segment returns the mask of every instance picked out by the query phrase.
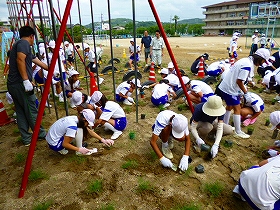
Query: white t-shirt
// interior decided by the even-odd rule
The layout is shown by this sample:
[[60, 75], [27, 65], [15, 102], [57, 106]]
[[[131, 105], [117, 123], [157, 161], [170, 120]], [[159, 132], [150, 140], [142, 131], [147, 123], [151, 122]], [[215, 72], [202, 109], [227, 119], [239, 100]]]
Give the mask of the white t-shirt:
[[214, 93], [212, 89], [209, 85], [202, 81], [198, 80], [191, 80], [191, 85], [190, 89], [196, 93], [202, 92], [204, 96], [205, 95], [210, 93]]
[[[70, 84], [67, 78], [64, 83], [64, 86], [65, 90], [71, 91], [72, 89]], [[73, 85], [73, 89], [79, 88], [80, 86], [80, 80], [77, 80]]]
[[103, 110], [101, 111], [103, 111], [99, 119], [101, 119], [107, 121], [112, 118], [115, 119], [126, 117], [124, 110], [121, 108], [119, 104], [113, 101], [107, 101]]
[[67, 47], [65, 47], [65, 52], [68, 57], [68, 55], [72, 56], [73, 48], [73, 46], [69, 44], [69, 46]]
[[258, 44], [258, 36], [254, 34], [253, 36], [252, 34], [252, 40], [253, 44]]
[[230, 95], [236, 96], [240, 95], [241, 91], [239, 87], [236, 82], [238, 78], [239, 79], [243, 81], [243, 84], [247, 79], [251, 71], [253, 72], [254, 70], [254, 66], [253, 61], [250, 56], [249, 58], [243, 58], [239, 60], [235, 63], [234, 64], [226, 74], [223, 79], [219, 86], [219, 89], [226, 93]]
[[93, 50], [89, 50], [88, 55], [87, 53], [88, 59], [90, 62], [95, 62], [95, 54]]
[[221, 61], [217, 61], [212, 63], [208, 66], [207, 71], [207, 72], [214, 71], [222, 69], [222, 67], [226, 67], [225, 66]]
[[275, 76], [275, 80], [278, 85], [280, 85], [280, 67], [275, 70], [273, 71], [275, 72], [273, 72]]
[[264, 103], [261, 97], [258, 95], [254, 93], [250, 92], [250, 95], [252, 99], [252, 102], [250, 103], [246, 102], [245, 104], [247, 107], [251, 107], [253, 108], [255, 112], [259, 112], [261, 111], [260, 107], [265, 105], [264, 104]]
[[229, 53], [235, 52], [237, 49], [237, 41], [232, 40], [231, 39], [230, 46], [229, 49], [230, 47]]
[[[153, 134], [159, 136], [162, 131], [170, 122], [170, 118], [174, 115], [176, 116], [178, 114], [170, 110], [165, 110], [161, 112], [157, 115], [154, 125], [156, 125], [155, 126], [153, 130]], [[188, 126], [185, 131], [185, 135], [189, 135], [189, 133]], [[187, 121], [187, 118], [186, 119]]]
[[259, 208], [263, 210], [272, 210], [276, 201], [280, 199], [280, 155], [269, 159], [268, 163], [259, 168], [255, 168], [243, 171], [240, 176], [240, 181], [241, 185], [252, 202]]
[[126, 81], [124, 82], [122, 82], [116, 89], [116, 94], [122, 93], [123, 95], [127, 95], [126, 94], [130, 88], [132, 86]]
[[[56, 59], [56, 62], [54, 70], [54, 74], [55, 76], [59, 74], [60, 72], [59, 73], [58, 59]], [[51, 53], [48, 53], [49, 60], [49, 64], [51, 64], [53, 53], [49, 52]], [[62, 72], [65, 72], [65, 69], [61, 59], [60, 60], [60, 64]], [[61, 53], [59, 50], [59, 55], [61, 58]]]
[[66, 116], [68, 117], [61, 118], [54, 123], [50, 128], [46, 136], [46, 139], [49, 144], [53, 146], [56, 146], [62, 136], [67, 136], [73, 138], [75, 138], [77, 129], [78, 117], [76, 116]]
[[[134, 53], [134, 45], [130, 45], [129, 47], [129, 51], [130, 53]], [[136, 47], [136, 51], [137, 53], [141, 51], [140, 47], [137, 45]]]
[[152, 92], [152, 96], [154, 99], [158, 99], [162, 97], [163, 96], [164, 96], [169, 92], [175, 93], [174, 92], [174, 91], [168, 84], [162, 83], [160, 84], [155, 85], [153, 90]]

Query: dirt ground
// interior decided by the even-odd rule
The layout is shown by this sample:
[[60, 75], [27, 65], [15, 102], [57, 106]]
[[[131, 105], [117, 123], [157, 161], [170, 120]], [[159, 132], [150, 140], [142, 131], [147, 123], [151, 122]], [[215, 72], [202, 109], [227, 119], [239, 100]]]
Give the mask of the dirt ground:
[[[207, 159], [207, 152], [196, 154], [192, 148], [190, 154], [193, 160], [187, 173], [182, 175], [169, 169], [163, 168], [152, 149], [149, 143], [152, 132], [151, 128], [159, 111], [157, 107], [152, 106], [150, 99], [151, 91], [147, 90], [144, 98], [139, 98], [139, 108], [121, 105], [128, 116], [128, 126], [120, 138], [116, 140], [114, 146], [109, 149], [105, 148], [95, 139], [88, 139], [89, 148], [97, 147], [100, 152], [94, 155], [83, 157], [77, 157], [73, 151], [64, 156], [54, 152], [48, 148], [46, 141], [38, 141], [32, 165], [31, 172], [40, 172], [44, 175], [41, 179], [29, 180], [24, 197], [19, 199], [18, 195], [20, 188], [28, 150], [21, 142], [19, 132], [15, 123], [0, 127], [0, 155], [1, 161], [0, 168], [1, 172], [0, 181], [0, 209], [34, 209], [40, 204], [50, 203], [49, 209], [77, 209], [123, 209], [128, 210], [159, 209], [163, 210], [176, 209], [182, 209], [192, 205], [198, 207], [193, 209], [250, 209], [248, 204], [233, 196], [232, 191], [238, 180], [240, 172], [262, 160], [261, 152], [274, 142], [270, 126], [265, 126], [265, 121], [272, 111], [279, 109], [279, 102], [272, 106], [271, 101], [276, 94], [260, 93], [261, 85], [256, 82], [260, 79], [256, 76], [254, 81], [258, 84], [250, 90], [261, 95], [265, 102], [265, 110], [254, 125], [254, 132], [249, 139], [236, 139], [232, 136], [223, 137], [217, 157], [212, 160]], [[230, 37], [187, 37], [183, 38], [168, 38], [179, 67], [181, 67], [191, 78], [190, 67], [195, 58], [206, 52], [210, 55], [210, 59], [226, 58]], [[117, 70], [123, 70], [126, 59], [122, 58], [124, 49], [128, 53], [129, 40], [120, 40], [113, 40], [113, 52], [115, 57], [120, 59], [122, 63], [116, 64]], [[101, 76], [106, 79], [99, 89], [109, 97], [109, 99], [113, 99], [113, 90], [112, 74]], [[47, 130], [56, 119], [55, 108], [50, 108], [51, 113], [46, 109], [42, 124]], [[220, 196], [216, 197], [204, 190], [205, 186], [212, 183], [219, 183], [224, 187]], [[184, 150], [184, 143], [175, 142], [173, 162], [178, 165]], [[184, 114], [189, 120], [191, 113], [188, 108], [178, 112], [178, 105], [183, 104], [182, 98], [172, 102], [168, 109]], [[102, 69], [106, 66], [110, 56], [109, 40], [105, 43]], [[241, 37], [238, 41], [243, 50], [239, 53], [239, 57], [246, 57], [249, 53], [249, 49], [245, 49], [246, 37]], [[102, 189], [98, 192], [89, 192], [90, 182], [101, 181]], [[8, 114], [12, 116], [13, 112], [5, 99], [5, 94], [1, 93], [0, 98], [4, 104]], [[99, 127], [96, 131], [103, 137], [109, 138], [112, 134]], [[59, 117], [65, 116], [64, 106], [58, 103], [58, 113]], [[165, 49], [162, 65], [166, 67], [170, 59]], [[205, 173], [196, 173], [195, 168], [198, 164], [202, 164], [205, 169]], [[124, 72], [115, 74], [116, 85], [120, 84]], [[6, 81], [1, 76], [0, 83], [0, 90], [6, 90]], [[143, 76], [141, 82], [148, 80], [149, 74], [140, 69]], [[233, 141], [233, 146], [228, 148], [225, 144], [225, 140]], [[136, 133], [136, 139], [128, 138], [131, 131]], [[69, 115], [76, 115], [76, 111], [69, 107]], [[146, 114], [146, 119], [140, 119], [140, 114]], [[208, 141], [209, 146], [214, 142]], [[83, 68], [78, 71], [84, 72]], [[161, 78], [158, 73], [157, 79]], [[208, 64], [214, 61], [209, 60]], [[246, 132], [246, 128], [241, 128]]]

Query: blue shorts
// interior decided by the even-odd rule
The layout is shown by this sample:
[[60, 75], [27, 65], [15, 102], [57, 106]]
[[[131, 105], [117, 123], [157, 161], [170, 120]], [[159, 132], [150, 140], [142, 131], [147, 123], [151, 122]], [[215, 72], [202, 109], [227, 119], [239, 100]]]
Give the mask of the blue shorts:
[[122, 97], [118, 94], [116, 94], [116, 101], [118, 102], [122, 102], [126, 99], [123, 97]]
[[209, 76], [214, 76], [215, 77], [219, 75], [221, 75], [219, 74], [223, 71], [221, 69], [217, 69], [213, 71], [209, 71], [207, 72]]
[[120, 131], [122, 131], [126, 128], [127, 124], [127, 120], [126, 117], [121, 117], [123, 118], [114, 119], [115, 121], [115, 127], [114, 125], [115, 129], [116, 129]]
[[240, 104], [240, 96], [233, 96], [226, 93], [221, 90], [220, 91], [222, 95], [222, 98], [225, 100], [226, 104], [226, 105], [231, 106], [235, 106]]
[[[137, 63], [139, 60], [139, 55], [137, 53], [136, 58]], [[132, 55], [131, 57], [130, 55], [130, 60], [134, 60], [134, 55]]]
[[207, 102], [208, 98], [209, 97], [215, 94], [213, 93], [208, 93], [210, 94], [206, 94], [202, 96], [201, 101], [202, 102]]
[[173, 89], [175, 92], [181, 88], [182, 87], [178, 87], [178, 84], [177, 86], [173, 86]]
[[37, 72], [34, 77], [35, 81], [39, 84], [44, 84], [45, 80], [44, 77], [40, 77], [38, 72]]
[[168, 95], [166, 95], [161, 97], [158, 99], [153, 98], [155, 97], [151, 97], [151, 101], [155, 106], [159, 106], [161, 104], [166, 104], [168, 101]]
[[54, 150], [55, 151], [59, 151], [65, 148], [62, 146], [64, 138], [64, 136], [62, 136], [57, 144], [58, 145], [53, 146], [49, 144], [48, 144], [50, 149]]

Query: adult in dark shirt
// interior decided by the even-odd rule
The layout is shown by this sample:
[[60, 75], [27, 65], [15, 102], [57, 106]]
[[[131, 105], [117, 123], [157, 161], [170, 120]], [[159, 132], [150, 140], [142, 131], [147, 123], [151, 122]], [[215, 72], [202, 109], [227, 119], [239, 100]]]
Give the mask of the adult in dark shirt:
[[[38, 111], [35, 104], [36, 97], [34, 93], [32, 81], [32, 62], [44, 69], [48, 70], [48, 66], [42, 62], [36, 57], [32, 54], [31, 50], [31, 46], [33, 46], [35, 33], [34, 29], [29, 26], [24, 26], [19, 29], [20, 40], [16, 41], [11, 49], [10, 60], [10, 70], [8, 76], [7, 86], [8, 90], [12, 97], [14, 101], [15, 106], [17, 115], [17, 123], [22, 139], [24, 145], [29, 146], [31, 142], [31, 138], [32, 134], [29, 132], [29, 128], [34, 129]], [[44, 139], [46, 135], [46, 132], [41, 126], [39, 134], [39, 139]]]
[[199, 63], [201, 58], [203, 58], [203, 64], [205, 75], [207, 75], [207, 66], [205, 62], [205, 60], [208, 60], [209, 59], [209, 55], [206, 53], [204, 53], [204, 54], [200, 56], [192, 63], [191, 67], [191, 71], [193, 74], [197, 74], [199, 69]]
[[209, 133], [215, 132], [215, 142], [211, 149], [211, 154], [213, 159], [217, 155], [220, 141], [223, 135], [228, 135], [233, 133], [233, 130], [231, 126], [223, 122], [223, 118], [226, 110], [222, 103], [222, 99], [218, 96], [214, 95], [209, 97], [207, 102], [198, 104], [195, 108], [194, 112], [191, 118], [191, 125], [190, 129], [192, 134], [196, 140], [197, 145], [200, 146], [205, 143], [203, 139], [206, 139]]
[[151, 36], [148, 35], [148, 31], [144, 31], [144, 35], [141, 40], [141, 51], [142, 53], [143, 45], [144, 45], [145, 58], [146, 66], [148, 65], [148, 59], [150, 56], [150, 48], [151, 40], [152, 40]]

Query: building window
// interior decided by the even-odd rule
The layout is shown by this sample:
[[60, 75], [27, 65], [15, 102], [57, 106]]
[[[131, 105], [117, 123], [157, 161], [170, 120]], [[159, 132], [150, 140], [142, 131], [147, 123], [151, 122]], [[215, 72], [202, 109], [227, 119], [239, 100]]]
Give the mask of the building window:
[[227, 26], [235, 25], [234, 21], [227, 21]]

